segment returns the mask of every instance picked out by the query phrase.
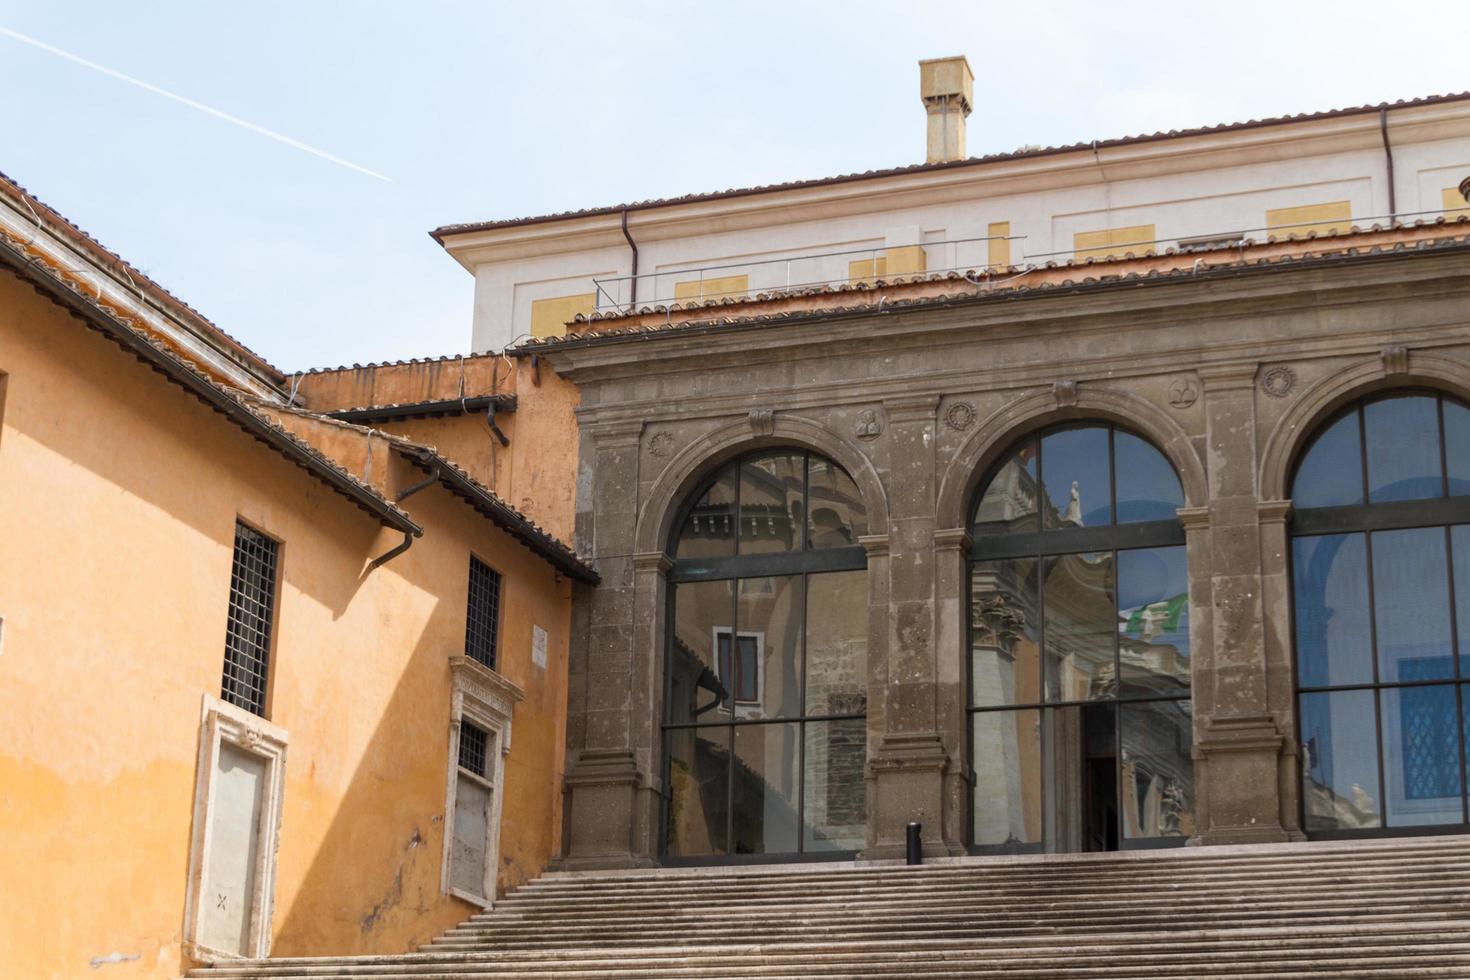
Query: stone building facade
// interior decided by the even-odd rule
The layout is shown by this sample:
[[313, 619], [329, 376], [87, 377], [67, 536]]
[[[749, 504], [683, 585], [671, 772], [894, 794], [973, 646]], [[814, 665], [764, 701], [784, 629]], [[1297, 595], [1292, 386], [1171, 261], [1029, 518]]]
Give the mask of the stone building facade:
[[[1171, 843], [1247, 843], [1304, 839], [1303, 785], [1333, 797], [1326, 808], [1352, 809], [1352, 789], [1304, 782], [1292, 579], [1293, 473], [1313, 438], [1348, 404], [1392, 391], [1441, 393], [1447, 406], [1470, 396], [1470, 246], [1459, 227], [1361, 239], [1259, 258], [1233, 252], [1160, 268], [1079, 269], [1034, 287], [975, 279], [939, 286], [831, 292], [797, 305], [762, 300], [683, 314], [632, 314], [575, 326], [571, 335], [521, 347], [581, 389], [577, 543], [599, 568], [602, 585], [581, 592], [574, 615], [564, 867], [637, 866], [669, 860], [664, 660], [679, 599], [677, 540], [688, 509], [720, 468], [759, 452], [799, 450], [836, 463], [853, 481], [867, 521], [856, 541], [865, 559], [866, 735], [864, 857], [898, 857], [909, 821], [922, 822], [925, 853], [948, 856], [976, 850], [975, 802], [1005, 796], [1013, 808], [1035, 808], [1016, 788], [1018, 761], [998, 761], [971, 739], [971, 658], [1001, 631], [1025, 632], [1024, 610], [1005, 623], [972, 622], [971, 558], [981, 557], [972, 520], [983, 485], [1017, 447], [1038, 434], [1090, 425], [1134, 437], [1160, 454], [1177, 477], [1177, 498], [1157, 532], [1180, 545], [1187, 568], [1187, 606], [1149, 605], [1187, 634], [1184, 742], [1172, 767], [1126, 807], [1153, 806]], [[1021, 774], [1053, 793], [1066, 773], [1054, 764]], [[1082, 849], [1074, 829], [1034, 842], [1043, 849]], [[1376, 801], [1377, 818], [1339, 825], [1375, 834], [1394, 830]], [[1111, 766], [1137, 767], [1139, 756], [1114, 745]], [[1092, 548], [1129, 548], [1090, 526]], [[1463, 827], [1463, 779], [1455, 773], [1458, 816], [1442, 823]], [[709, 860], [758, 859], [729, 847]]]

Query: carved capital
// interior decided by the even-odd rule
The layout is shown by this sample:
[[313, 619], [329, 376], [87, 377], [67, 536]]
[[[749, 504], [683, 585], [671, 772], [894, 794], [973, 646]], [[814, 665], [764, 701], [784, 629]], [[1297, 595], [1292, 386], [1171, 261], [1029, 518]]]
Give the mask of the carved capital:
[[606, 449], [636, 448], [639, 444], [645, 423], [641, 420], [633, 421], [605, 422], [589, 427], [588, 431], [595, 445], [599, 450]]
[[936, 551], [942, 553], [957, 551], [963, 553], [968, 552], [972, 544], [972, 539], [968, 528], [953, 528], [934, 531], [933, 539]]
[[858, 544], [864, 548], [869, 558], [880, 557], [886, 557], [890, 552], [890, 543], [888, 534], [876, 534], [874, 535], [862, 535], [858, 537]]
[[633, 554], [633, 566], [636, 573], [654, 572], [660, 574], [667, 575], [673, 566], [673, 562], [664, 551]]
[[938, 394], [924, 395], [903, 396], [884, 400], [883, 405], [890, 423], [898, 423], [916, 421], [933, 422], [937, 416], [937, 411], [941, 400]]
[[1249, 390], [1253, 388], [1259, 364], [1253, 361], [1246, 362], [1232, 362], [1204, 365], [1199, 368], [1197, 373], [1207, 393], [1237, 390]]
[[1289, 517], [1292, 509], [1292, 502], [1288, 500], [1264, 500], [1257, 503], [1258, 520], [1262, 525], [1285, 524]]
[[1176, 512], [1186, 531], [1207, 529], [1210, 525], [1210, 509], [1206, 507], [1180, 507]]

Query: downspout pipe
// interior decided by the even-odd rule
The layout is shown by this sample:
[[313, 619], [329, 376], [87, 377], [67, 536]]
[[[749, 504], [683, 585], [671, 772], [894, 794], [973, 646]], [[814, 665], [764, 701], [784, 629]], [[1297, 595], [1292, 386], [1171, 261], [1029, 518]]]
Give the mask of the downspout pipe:
[[[416, 533], [406, 530], [403, 542], [370, 562], [369, 569], [376, 569], [409, 549], [412, 545]], [[438, 466], [433, 466], [427, 478], [404, 489], [396, 495], [396, 501], [400, 503], [408, 497], [438, 482], [440, 476]]]
[[635, 308], [637, 301], [638, 275], [639, 269], [639, 249], [630, 232], [628, 218], [628, 211], [625, 207], [621, 213], [621, 230], [631, 249], [631, 268], [629, 308]]
[[380, 556], [372, 560], [369, 565], [370, 570], [377, 568], [408, 550], [412, 545], [415, 535], [413, 531], [405, 531], [403, 541], [397, 546]]
[[1386, 161], [1388, 200], [1388, 207], [1391, 226], [1396, 219], [1397, 212], [1393, 154], [1388, 129], [1387, 108], [1381, 108], [1379, 113], [1380, 129]]

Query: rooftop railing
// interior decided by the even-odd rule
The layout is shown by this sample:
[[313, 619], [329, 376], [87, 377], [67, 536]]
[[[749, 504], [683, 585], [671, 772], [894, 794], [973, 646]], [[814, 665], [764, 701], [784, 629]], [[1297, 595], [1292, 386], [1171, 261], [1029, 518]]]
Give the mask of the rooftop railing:
[[[643, 274], [594, 279], [597, 312], [624, 311], [635, 305], [654, 306], [797, 291], [921, 275], [959, 273], [1007, 267], [1023, 272], [1051, 262], [1151, 254], [1173, 248], [1184, 254], [1240, 247], [1264, 240], [1266, 235], [1286, 236], [1296, 232], [1341, 226], [1360, 226], [1455, 213], [1436, 208], [1428, 211], [1308, 221], [1116, 243], [1081, 249], [1074, 248], [1009, 255], [1004, 263], [991, 261], [990, 242], [1026, 242], [1027, 235], [988, 236], [919, 243], [906, 246], [885, 245], [689, 267]], [[920, 253], [925, 257], [921, 264], [914, 260]]]

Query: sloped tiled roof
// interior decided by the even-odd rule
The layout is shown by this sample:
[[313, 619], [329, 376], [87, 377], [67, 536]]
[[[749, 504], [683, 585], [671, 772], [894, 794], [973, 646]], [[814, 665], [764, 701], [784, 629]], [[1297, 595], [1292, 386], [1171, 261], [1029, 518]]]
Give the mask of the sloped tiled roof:
[[[1430, 254], [1470, 252], [1470, 217], [1402, 225], [1309, 236], [1300, 240], [1301, 249], [1271, 255], [1226, 257], [1238, 247], [1220, 247], [1205, 253], [1166, 251], [1178, 264], [1136, 271], [1141, 258], [1130, 255], [1111, 260], [1053, 263], [1034, 269], [1014, 268], [998, 271], [948, 272], [796, 291], [708, 301], [576, 318], [590, 328], [561, 337], [532, 338], [507, 351], [510, 356], [527, 356], [554, 351], [752, 327], [771, 327], [826, 318], [1019, 300], [1170, 283], [1192, 282], [1294, 269]], [[782, 308], [786, 300], [812, 298], [831, 300], [824, 304]], [[1028, 285], [1027, 272], [1052, 271], [1049, 280]], [[1394, 231], [1416, 234], [1384, 244], [1381, 239]], [[681, 319], [649, 323], [649, 319], [678, 312]], [[1057, 272], [1077, 272], [1077, 276], [1056, 277]], [[1263, 244], [1280, 244], [1274, 238]]]
[[1389, 102], [1181, 129], [991, 154], [949, 162], [916, 164], [827, 177], [777, 183], [565, 211], [534, 216], [443, 225], [428, 233], [442, 245], [449, 236], [517, 226], [651, 209], [676, 205], [889, 177], [900, 175], [958, 169], [999, 162], [1020, 160], [1059, 154], [1318, 120], [1470, 99], [1470, 91]]
[[254, 437], [312, 475], [387, 526], [417, 536], [423, 529], [393, 502], [249, 404], [241, 395], [214, 382], [195, 366], [157, 342], [122, 313], [99, 302], [82, 288], [80, 282], [65, 270], [56, 267], [36, 253], [27, 251], [25, 244], [0, 233], [0, 267], [6, 268], [112, 341]]
[[78, 226], [26, 190], [23, 186], [5, 174], [0, 172], [0, 193], [21, 203], [21, 210], [31, 212], [49, 229], [59, 232], [73, 247], [86, 254], [101, 268], [119, 273], [174, 315], [189, 322], [200, 331], [210, 335], [279, 384], [284, 380], [285, 375], [260, 355], [226, 332], [203, 315], [107, 248]]

